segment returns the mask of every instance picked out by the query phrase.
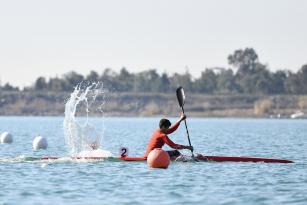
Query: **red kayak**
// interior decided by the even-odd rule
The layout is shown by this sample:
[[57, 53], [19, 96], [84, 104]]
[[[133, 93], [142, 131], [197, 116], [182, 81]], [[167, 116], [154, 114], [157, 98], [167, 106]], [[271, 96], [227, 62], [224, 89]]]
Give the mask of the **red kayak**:
[[[242, 157], [224, 156], [209, 156], [199, 155], [195, 158], [200, 161], [204, 161], [211, 162], [209, 161], [216, 162], [255, 162], [274, 163], [293, 163], [293, 161], [282, 159], [263, 158], [249, 157]], [[119, 158], [120, 160], [127, 161], [144, 161], [147, 159], [144, 157], [125, 157], [123, 158]]]
[[[254, 162], [273, 163], [292, 163], [294, 162], [289, 160], [283, 159], [261, 158], [253, 157], [244, 157], [224, 156], [211, 156], [197, 155], [196, 159], [200, 161], [215, 162]], [[116, 159], [118, 159], [124, 161], [146, 161], [146, 157], [120, 157]], [[80, 159], [89, 160], [102, 160], [107, 159], [104, 157], [73, 157], [70, 159], [74, 159], [78, 160]], [[56, 160], [61, 158], [59, 157], [43, 157], [39, 159], [42, 160]]]

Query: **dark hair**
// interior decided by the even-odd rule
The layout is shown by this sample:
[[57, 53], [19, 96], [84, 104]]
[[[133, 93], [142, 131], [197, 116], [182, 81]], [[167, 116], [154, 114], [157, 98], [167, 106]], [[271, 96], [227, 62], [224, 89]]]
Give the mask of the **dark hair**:
[[165, 127], [170, 127], [171, 126], [171, 122], [167, 119], [164, 119], [164, 118], [160, 120], [159, 126], [160, 128]]

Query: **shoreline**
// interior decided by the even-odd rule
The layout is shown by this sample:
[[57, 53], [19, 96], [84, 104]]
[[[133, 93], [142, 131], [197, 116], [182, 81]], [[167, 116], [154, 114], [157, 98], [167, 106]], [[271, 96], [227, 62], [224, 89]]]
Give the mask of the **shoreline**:
[[[238, 95], [210, 95], [194, 94], [192, 93], [187, 96], [187, 101], [185, 107], [186, 112], [190, 117], [211, 118], [259, 118], [263, 119], [280, 118], [291, 118], [291, 115], [299, 112], [306, 113], [302, 116], [297, 117], [307, 118], [307, 96], [303, 95]], [[103, 109], [105, 117], [155, 117], [168, 116], [175, 117], [181, 112], [175, 94], [166, 93], [107, 93], [102, 97], [97, 99], [97, 104], [104, 102]], [[68, 92], [44, 92], [0, 92], [0, 116], [53, 116], [57, 117], [64, 116], [65, 104], [70, 95]], [[89, 116], [101, 116], [102, 114], [97, 115], [95, 110], [90, 110]], [[81, 111], [77, 114], [81, 116], [86, 114], [80, 105]]]

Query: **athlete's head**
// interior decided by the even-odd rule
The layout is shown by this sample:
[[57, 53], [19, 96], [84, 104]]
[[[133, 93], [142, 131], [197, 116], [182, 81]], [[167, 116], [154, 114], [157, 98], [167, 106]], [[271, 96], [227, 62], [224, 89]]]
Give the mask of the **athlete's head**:
[[160, 128], [163, 132], [169, 130], [167, 129], [171, 126], [171, 122], [167, 119], [164, 119], [164, 118], [160, 120], [159, 125]]

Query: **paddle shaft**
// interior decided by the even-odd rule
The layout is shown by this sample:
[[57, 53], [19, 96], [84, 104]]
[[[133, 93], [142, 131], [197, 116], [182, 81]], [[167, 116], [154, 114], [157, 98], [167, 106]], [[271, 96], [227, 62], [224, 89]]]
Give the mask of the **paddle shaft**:
[[[189, 135], [189, 133], [187, 125], [186, 118], [184, 121], [187, 135], [189, 144], [189, 146], [192, 146], [191, 143]], [[183, 106], [181, 107], [182, 109], [183, 114], [185, 114]], [[191, 151], [193, 159], [194, 158], [194, 154], [192, 150]]]

